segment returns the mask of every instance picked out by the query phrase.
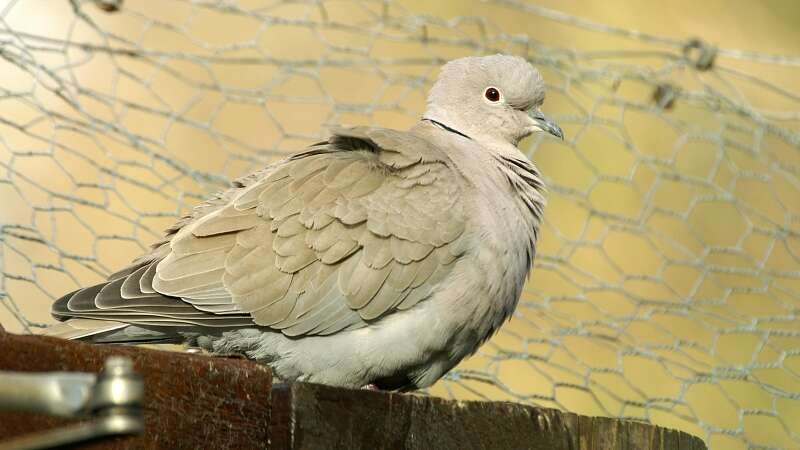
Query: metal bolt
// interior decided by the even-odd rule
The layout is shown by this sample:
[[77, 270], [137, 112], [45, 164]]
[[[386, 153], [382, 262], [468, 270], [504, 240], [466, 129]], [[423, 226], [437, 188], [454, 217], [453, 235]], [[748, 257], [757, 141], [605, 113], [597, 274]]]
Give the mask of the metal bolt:
[[92, 400], [89, 406], [91, 411], [98, 412], [114, 407], [137, 408], [141, 407], [144, 395], [143, 378], [133, 370], [133, 364], [131, 360], [125, 357], [114, 356], [108, 358], [105, 363], [104, 371], [100, 373], [93, 391]]
[[104, 373], [117, 376], [120, 376], [134, 373], [132, 361], [128, 357], [115, 356], [111, 356], [105, 361], [104, 368]]

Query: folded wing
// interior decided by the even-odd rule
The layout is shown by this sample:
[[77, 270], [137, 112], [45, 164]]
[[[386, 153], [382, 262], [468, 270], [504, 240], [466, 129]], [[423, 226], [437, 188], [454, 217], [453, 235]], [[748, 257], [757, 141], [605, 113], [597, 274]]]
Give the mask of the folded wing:
[[463, 183], [443, 152], [411, 134], [382, 129], [358, 128], [337, 131], [331, 139], [238, 181], [237, 186], [210, 199], [169, 231], [168, 239], [127, 269], [117, 273], [108, 283], [81, 290], [57, 301], [52, 311], [60, 320], [76, 317], [112, 320], [148, 326], [269, 327], [290, 336], [331, 334], [343, 330], [359, 328], [394, 311], [408, 309], [429, 296], [453, 267], [453, 263], [464, 251]]

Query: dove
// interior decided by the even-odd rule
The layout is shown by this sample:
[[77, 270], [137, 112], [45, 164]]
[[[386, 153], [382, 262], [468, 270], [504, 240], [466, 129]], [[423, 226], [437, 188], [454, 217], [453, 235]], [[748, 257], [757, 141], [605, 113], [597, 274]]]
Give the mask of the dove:
[[329, 138], [233, 182], [231, 187], [210, 197], [166, 231], [164, 238], [128, 267], [110, 276], [106, 282], [71, 293], [53, 303], [52, 315], [62, 323], [53, 326], [47, 334], [99, 343], [185, 342], [217, 354], [239, 354], [268, 365], [281, 380], [319, 383], [343, 387], [406, 391], [428, 387], [489, 339], [514, 312], [533, 262], [545, 203], [543, 177], [517, 146], [524, 137], [541, 131], [563, 139], [562, 129], [541, 111], [546, 89], [538, 71], [522, 57], [499, 55], [459, 58], [444, 65], [427, 98], [426, 109], [419, 122], [406, 131], [364, 126], [332, 129]]

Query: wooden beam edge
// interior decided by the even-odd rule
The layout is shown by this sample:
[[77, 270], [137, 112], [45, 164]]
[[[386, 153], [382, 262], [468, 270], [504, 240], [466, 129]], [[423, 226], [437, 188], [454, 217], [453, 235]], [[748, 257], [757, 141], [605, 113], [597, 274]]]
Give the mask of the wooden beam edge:
[[[445, 449], [566, 449], [595, 450], [608, 449], [703, 450], [707, 448], [701, 439], [688, 434], [644, 423], [610, 418], [582, 416], [557, 410], [507, 402], [455, 401], [427, 396], [344, 389], [306, 383], [274, 384], [269, 368], [244, 359], [225, 358], [128, 346], [93, 345], [47, 337], [9, 334], [0, 331], [0, 370], [21, 371], [75, 371], [98, 372], [107, 357], [117, 355], [130, 357], [145, 380], [145, 433], [140, 436], [104, 439], [79, 448], [102, 449], [161, 448], [165, 449], [194, 448], [237, 449], [255, 448], [298, 449], [360, 448]], [[38, 415], [0, 412], [0, 439], [61, 426], [72, 421]]]

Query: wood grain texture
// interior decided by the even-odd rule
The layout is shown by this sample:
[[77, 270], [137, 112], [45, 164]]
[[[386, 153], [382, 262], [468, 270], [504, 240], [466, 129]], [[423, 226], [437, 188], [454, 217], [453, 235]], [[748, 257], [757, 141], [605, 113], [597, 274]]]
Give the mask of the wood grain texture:
[[319, 385], [297, 383], [290, 386], [275, 385], [273, 397], [291, 412], [290, 425], [273, 433], [273, 442], [281, 445], [275, 448], [306, 449], [344, 448], [351, 449], [506, 449], [560, 450], [705, 450], [705, 446], [701, 439], [688, 434], [643, 423], [606, 418], [581, 416], [552, 409], [540, 408], [507, 402], [459, 402], [414, 395], [345, 390]]
[[[140, 436], [103, 439], [76, 448], [127, 450], [140, 448], [157, 449], [448, 449], [614, 450], [705, 450], [705, 446], [700, 439], [684, 433], [642, 423], [606, 418], [590, 417], [507, 402], [460, 402], [423, 396], [343, 389], [303, 383], [273, 385], [269, 369], [249, 361], [153, 350], [135, 347], [91, 345], [47, 337], [10, 335], [0, 331], [0, 370], [25, 371], [99, 371], [108, 355], [129, 356], [145, 380], [145, 433]], [[0, 440], [30, 432], [54, 428], [70, 421], [32, 414], [0, 413]]]

